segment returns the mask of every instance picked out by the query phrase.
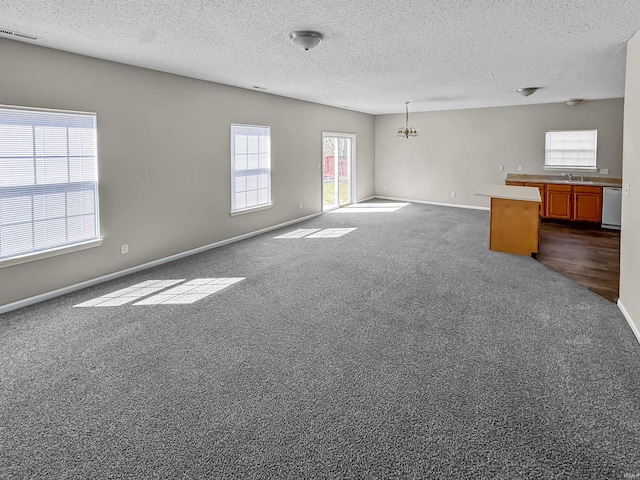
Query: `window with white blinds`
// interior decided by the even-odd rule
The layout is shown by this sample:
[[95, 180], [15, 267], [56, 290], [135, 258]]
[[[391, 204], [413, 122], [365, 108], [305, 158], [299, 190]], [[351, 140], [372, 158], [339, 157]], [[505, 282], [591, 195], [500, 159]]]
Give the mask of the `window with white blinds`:
[[94, 113], [73, 112], [0, 106], [0, 261], [35, 253], [88, 242], [99, 238], [97, 164], [96, 117]]
[[232, 193], [231, 206], [231, 213], [240, 213], [244, 211], [271, 206], [270, 127], [266, 126], [238, 125], [234, 123], [231, 127], [231, 189]]
[[550, 131], [546, 132], [545, 146], [545, 168], [550, 169], [571, 169], [596, 170], [597, 136], [597, 130], [578, 130], [574, 131]]

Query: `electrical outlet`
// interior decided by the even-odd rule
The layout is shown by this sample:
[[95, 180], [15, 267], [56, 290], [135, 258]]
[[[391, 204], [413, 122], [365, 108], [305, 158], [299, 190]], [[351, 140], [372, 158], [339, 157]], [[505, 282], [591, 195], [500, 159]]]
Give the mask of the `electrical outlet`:
[[301, 203], [298, 204], [298, 209], [302, 210], [303, 208], [303, 204]]
[[630, 196], [630, 184], [628, 183], [624, 183], [624, 187], [623, 189], [625, 196]]
[[451, 197], [455, 197], [456, 196], [456, 192], [451, 192]]
[[521, 172], [523, 171], [523, 167], [520, 165], [518, 166], [517, 167], [517, 171]]
[[128, 254], [129, 248], [128, 244], [122, 244], [121, 247], [121, 254], [123, 255]]
[[609, 170], [605, 168], [601, 168], [603, 169], [600, 169], [600, 173], [606, 175], [608, 175], [609, 171]]
[[498, 169], [500, 170], [498, 171], [504, 171], [504, 165], [499, 165]]
[[383, 191], [386, 191], [387, 189], [387, 187], [385, 186], [383, 186]]

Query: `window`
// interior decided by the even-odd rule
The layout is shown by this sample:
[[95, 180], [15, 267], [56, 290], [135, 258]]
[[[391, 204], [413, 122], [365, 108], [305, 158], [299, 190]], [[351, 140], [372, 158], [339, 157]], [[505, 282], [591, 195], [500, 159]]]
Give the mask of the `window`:
[[597, 130], [578, 130], [576, 131], [550, 131], [546, 132], [545, 150], [545, 169], [571, 169], [596, 170], [597, 134]]
[[72, 112], [0, 106], [0, 261], [85, 243], [99, 238], [96, 130], [96, 116], [92, 113]]
[[231, 125], [231, 162], [232, 172], [231, 179], [232, 189], [231, 210], [232, 214], [271, 206], [270, 163], [270, 127], [264, 126], [235, 125]]

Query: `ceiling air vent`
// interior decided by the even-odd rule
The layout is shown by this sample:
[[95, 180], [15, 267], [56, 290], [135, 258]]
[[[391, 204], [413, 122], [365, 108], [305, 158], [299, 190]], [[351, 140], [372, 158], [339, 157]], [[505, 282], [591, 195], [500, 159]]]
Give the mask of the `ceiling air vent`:
[[0, 35], [11, 37], [15, 37], [30, 40], [38, 40], [39, 37], [30, 34], [22, 33], [2, 28], [0, 28]]

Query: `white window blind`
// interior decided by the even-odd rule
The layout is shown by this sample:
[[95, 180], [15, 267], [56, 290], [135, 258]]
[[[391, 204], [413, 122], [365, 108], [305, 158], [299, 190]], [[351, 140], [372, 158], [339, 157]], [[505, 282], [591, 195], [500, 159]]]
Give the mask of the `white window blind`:
[[231, 127], [231, 150], [232, 176], [231, 181], [232, 187], [231, 212], [238, 212], [271, 205], [270, 127], [266, 126], [236, 125], [234, 123]]
[[597, 130], [577, 130], [575, 131], [550, 131], [546, 132], [545, 150], [545, 168], [554, 169], [577, 169], [596, 170], [597, 138]]
[[99, 238], [96, 125], [95, 113], [56, 111], [0, 106], [0, 260], [87, 242]]

